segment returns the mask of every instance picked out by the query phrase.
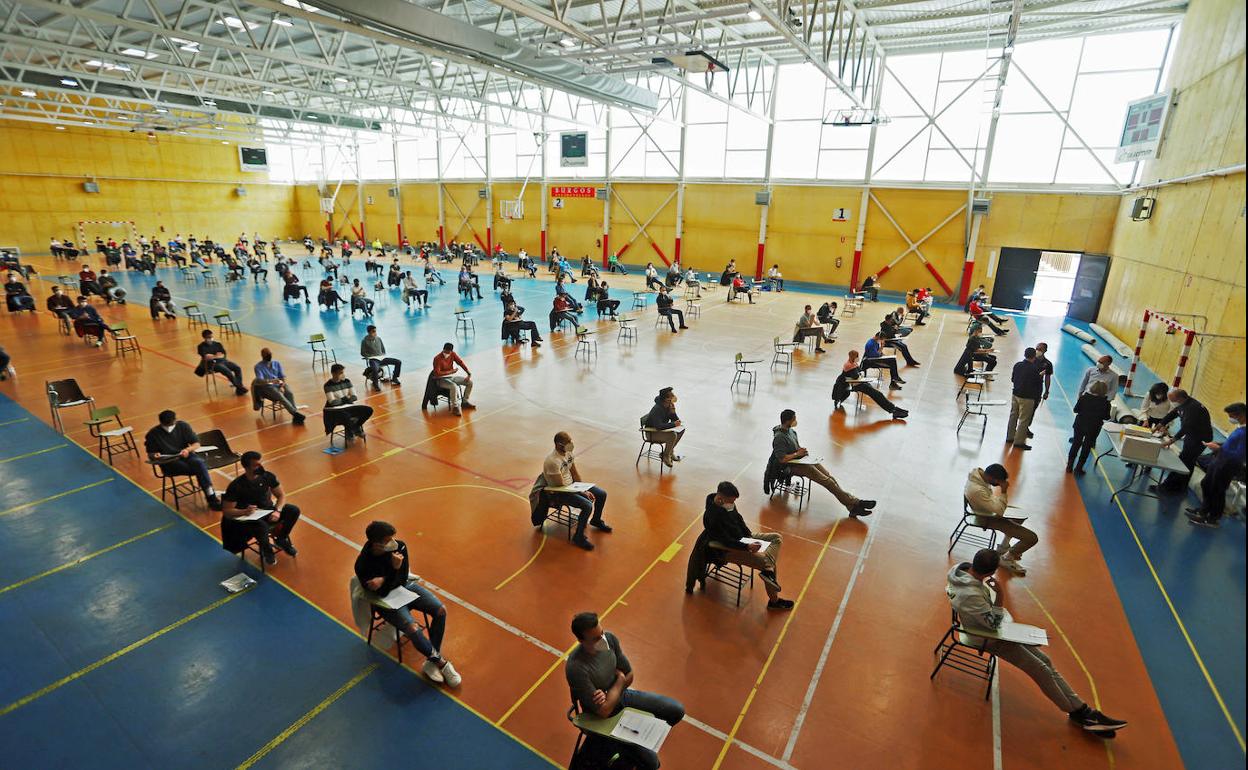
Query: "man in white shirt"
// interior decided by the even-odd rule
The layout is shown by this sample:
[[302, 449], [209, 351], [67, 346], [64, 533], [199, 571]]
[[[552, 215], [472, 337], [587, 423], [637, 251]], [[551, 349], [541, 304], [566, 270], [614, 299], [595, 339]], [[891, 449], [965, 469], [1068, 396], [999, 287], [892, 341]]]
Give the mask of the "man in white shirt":
[[1118, 375], [1110, 369], [1113, 359], [1110, 355], [1102, 355], [1097, 361], [1095, 365], [1086, 370], [1080, 382], [1077, 395], [1081, 395], [1089, 391], [1090, 386], [1095, 382], [1103, 382], [1106, 387], [1106, 392], [1111, 400], [1117, 393], [1119, 381]]
[[[585, 550], [593, 550], [594, 546], [585, 536], [586, 523], [603, 532], [611, 532], [612, 528], [601, 519], [607, 496], [606, 491], [595, 485], [583, 491], [575, 492], [549, 492], [548, 496], [552, 505], [566, 504], [580, 511], [572, 543]], [[562, 431], [554, 435], [554, 451], [544, 460], [543, 475], [547, 487], [568, 487], [582, 481], [575, 463], [574, 444], [569, 434]]]

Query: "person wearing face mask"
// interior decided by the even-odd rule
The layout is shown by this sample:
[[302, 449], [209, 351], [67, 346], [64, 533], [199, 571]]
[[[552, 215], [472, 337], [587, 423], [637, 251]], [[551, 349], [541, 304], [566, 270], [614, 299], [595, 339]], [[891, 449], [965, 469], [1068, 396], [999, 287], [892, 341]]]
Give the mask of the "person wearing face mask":
[[194, 476], [207, 499], [209, 507], [214, 510], [221, 510], [222, 504], [214, 488], [207, 464], [196, 450], [200, 448], [199, 438], [189, 424], [179, 420], [173, 410], [164, 410], [158, 416], [158, 425], [149, 430], [144, 438], [145, 451], [150, 461], [160, 464], [165, 475]]
[[[727, 562], [744, 565], [758, 570], [769, 598], [768, 609], [791, 610], [795, 602], [780, 597], [781, 586], [778, 582], [776, 570], [782, 539], [779, 533], [755, 533], [749, 528], [736, 508], [736, 502], [740, 496], [739, 490], [732, 482], [725, 481], [718, 484], [716, 492], [707, 495], [703, 520], [704, 529], [711, 547], [719, 550]], [[743, 537], [768, 543], [765, 549], [760, 543], [754, 542], [747, 544], [742, 542]]]
[[1065, 471], [1079, 475], [1084, 475], [1083, 467], [1092, 451], [1104, 423], [1110, 416], [1110, 404], [1106, 396], [1106, 388], [1103, 382], [1098, 381], [1092, 383], [1088, 391], [1080, 395], [1074, 407], [1075, 416], [1073, 436]]
[[334, 428], [340, 425], [345, 426], [345, 441], [350, 444], [353, 439], [364, 435], [363, 426], [374, 413], [373, 407], [356, 403], [359, 399], [354, 393], [351, 381], [345, 377], [345, 366], [335, 363], [330, 368], [331, 378], [323, 386], [326, 400], [323, 412], [324, 431], [327, 435], [331, 434]]
[[[1111, 398], [1116, 394], [1119, 381], [1118, 375], [1111, 370], [1110, 366], [1114, 358], [1108, 355], [1104, 355], [1097, 359], [1096, 364], [1090, 367], [1085, 371], [1078, 387], [1078, 394], [1089, 392], [1091, 384], [1095, 382], [1101, 382], [1105, 384], [1107, 396]], [[1166, 389], [1162, 388], [1163, 396]]]
[[[275, 545], [290, 556], [296, 556], [297, 550], [289, 537], [300, 516], [300, 508], [287, 503], [280, 481], [261, 464], [261, 453], [247, 450], [241, 457], [242, 474], [230, 483], [222, 497], [222, 511], [221, 530], [223, 548], [232, 553], [241, 553], [251, 539], [255, 539], [259, 546], [263, 560], [269, 565], [276, 564]], [[259, 519], [242, 520], [260, 510], [272, 511]]]
[[673, 467], [673, 462], [682, 460], [680, 456], [674, 454], [674, 449], [684, 435], [683, 425], [676, 412], [677, 397], [670, 386], [661, 390], [654, 400], [654, 405], [646, 416], [644, 422], [648, 440], [663, 445], [662, 462], [669, 468]]
[[[632, 689], [634, 673], [630, 662], [623, 652], [618, 637], [604, 630], [596, 613], [583, 612], [573, 616], [570, 629], [578, 642], [565, 662], [565, 675], [573, 700], [582, 712], [604, 718], [610, 717], [625, 708], [634, 708], [648, 713], [674, 727], [685, 717], [685, 708], [680, 702], [668, 696]], [[619, 747], [629, 753], [638, 767], [644, 770], [657, 770], [661, 764], [656, 752], [631, 743], [619, 742]]]
[[52, 293], [48, 298], [46, 302], [47, 309], [59, 317], [65, 316], [74, 306], [74, 302], [68, 295], [64, 294], [60, 286], [52, 286]]
[[1050, 397], [1051, 381], [1054, 370], [1053, 364], [1047, 357], [1048, 344], [1044, 342], [1039, 342], [1035, 344], [1036, 356], [1036, 365], [1043, 379], [1043, 392], [1040, 400], [1046, 400]]
[[1220, 520], [1224, 513], [1226, 494], [1231, 482], [1236, 479], [1243, 480], [1245, 469], [1245, 426], [1248, 422], [1248, 407], [1242, 402], [1237, 402], [1224, 407], [1224, 411], [1237, 426], [1223, 442], [1206, 441], [1205, 446], [1212, 454], [1201, 457], [1199, 461], [1206, 472], [1200, 483], [1201, 491], [1201, 505], [1196, 508], [1187, 508], [1185, 514], [1192, 524], [1214, 528], [1220, 526]]
[[236, 395], [244, 395], [248, 393], [248, 389], [242, 384], [242, 371], [239, 366], [227, 358], [226, 350], [221, 343], [214, 340], [213, 332], [206, 328], [201, 334], [203, 340], [196, 348], [201, 361], [195, 370], [195, 374], [200, 377], [209, 376], [214, 372], [225, 376], [235, 388]]
[[860, 499], [844, 490], [837, 481], [821, 464], [808, 462], [809, 453], [807, 449], [801, 446], [796, 433], [797, 417], [793, 409], [784, 409], [780, 415], [780, 424], [773, 428], [773, 441], [770, 462], [779, 465], [784, 465], [792, 475], [806, 477], [828, 490], [848, 510], [851, 517], [868, 516], [876, 505], [876, 501]]
[[254, 365], [255, 379], [251, 386], [253, 409], [258, 412], [262, 409], [264, 399], [279, 404], [291, 414], [293, 424], [302, 425], [306, 418], [298, 410], [295, 404], [295, 398], [287, 383], [282, 365], [273, 359], [272, 352], [267, 348], [261, 348], [261, 361]]
[[1173, 409], [1167, 416], [1156, 422], [1153, 432], [1159, 435], [1164, 435], [1170, 422], [1180, 418], [1180, 429], [1171, 437], [1166, 438], [1162, 443], [1164, 449], [1177, 442], [1182, 441], [1179, 458], [1188, 470], [1182, 473], [1170, 472], [1162, 483], [1148, 486], [1151, 492], [1181, 493], [1185, 491], [1190, 480], [1190, 473], [1197, 459], [1204, 451], [1208, 442], [1212, 442], [1213, 438], [1211, 419], [1208, 409], [1184, 390], [1177, 388], [1171, 390], [1168, 397]]
[[[354, 571], [369, 599], [388, 623], [408, 637], [412, 644], [426, 659], [421, 672], [433, 682], [454, 688], [461, 684], [463, 678], [441, 652], [444, 639], [446, 623], [446, 610], [437, 596], [410, 574], [408, 545], [395, 537], [397, 529], [386, 521], [373, 521], [365, 529], [367, 542], [362, 548], [355, 562]], [[401, 586], [417, 597], [398, 609], [383, 608], [377, 602]], [[427, 638], [413, 618], [413, 611], [427, 614], [430, 618]]]
[[[594, 484], [588, 489], [580, 492], [560, 491], [548, 493], [552, 504], [565, 504], [580, 511], [572, 543], [585, 550], [593, 550], [594, 546], [585, 536], [586, 523], [603, 532], [610, 533], [613, 529], [603, 521], [602, 517], [607, 497], [607, 492]], [[562, 431], [554, 435], [554, 451], [544, 460], [543, 477], [547, 487], [565, 488], [583, 481], [575, 464], [574, 445], [569, 434]]]

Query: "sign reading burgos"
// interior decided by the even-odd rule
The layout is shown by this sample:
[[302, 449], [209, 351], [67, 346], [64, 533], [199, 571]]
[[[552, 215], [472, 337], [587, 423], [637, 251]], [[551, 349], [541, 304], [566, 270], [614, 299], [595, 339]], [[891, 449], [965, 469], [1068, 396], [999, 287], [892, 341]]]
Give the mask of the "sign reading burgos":
[[592, 186], [555, 186], [550, 188], [550, 193], [552, 198], [592, 198], [596, 197], [596, 188]]

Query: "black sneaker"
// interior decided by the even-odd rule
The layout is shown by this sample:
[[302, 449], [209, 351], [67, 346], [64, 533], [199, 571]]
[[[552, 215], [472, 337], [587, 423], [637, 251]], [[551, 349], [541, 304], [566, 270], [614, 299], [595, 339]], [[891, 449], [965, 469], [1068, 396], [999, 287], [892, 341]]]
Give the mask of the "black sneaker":
[[1198, 511], [1194, 512], [1188, 511], [1185, 514], [1191, 524], [1208, 528], [1216, 528], [1220, 527], [1220, 522]]
[[573, 537], [572, 544], [587, 551], [593, 551], [595, 547], [583, 534]]
[[604, 522], [600, 520], [598, 521], [591, 521], [589, 525], [600, 531], [607, 533], [614, 531], [612, 527]]
[[1034, 433], [1028, 429], [1027, 434], [1027, 438], [1034, 438]]
[[1092, 732], [1113, 732], [1126, 726], [1128, 722], [1115, 719], [1085, 705], [1081, 710], [1070, 713], [1069, 718], [1085, 730]]
[[899, 377], [898, 377], [894, 379], [894, 382], [901, 384], [906, 384], [905, 380]]
[[297, 414], [292, 417], [292, 424], [297, 426], [304, 424], [306, 420], [306, 416], [302, 414]]
[[898, 408], [893, 411], [892, 415], [893, 419], [904, 419], [909, 416], [909, 412], [906, 410]]
[[901, 390], [902, 386], [898, 381], [893, 381], [888, 386], [889, 390]]
[[275, 544], [284, 552], [291, 556], [296, 556], [298, 551], [293, 545], [289, 537], [277, 539]]
[[222, 502], [220, 496], [213, 496], [208, 498], [208, 506], [211, 510], [218, 511], [222, 510]]
[[865, 509], [870, 510], [877, 506], [877, 501], [873, 500], [860, 500], [859, 505]]
[[871, 515], [872, 511], [866, 507], [860, 502], [849, 510], [849, 516], [854, 518]]
[[1025, 451], [1031, 450], [1032, 448], [1029, 444], [1021, 444], [1015, 443], [1013, 448]]
[[275, 551], [270, 547], [262, 548], [262, 558], [265, 564], [271, 566], [276, 564], [277, 562]]
[[791, 600], [781, 598], [777, 598], [776, 600], [768, 602], [767, 607], [769, 609], [786, 611], [792, 609], [795, 603]]

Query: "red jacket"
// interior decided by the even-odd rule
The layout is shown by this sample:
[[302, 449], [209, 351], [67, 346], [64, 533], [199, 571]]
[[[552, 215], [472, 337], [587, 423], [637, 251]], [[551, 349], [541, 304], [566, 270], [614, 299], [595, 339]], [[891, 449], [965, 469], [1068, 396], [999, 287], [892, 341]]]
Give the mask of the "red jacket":
[[433, 372], [434, 376], [439, 377], [449, 376], [454, 374], [456, 364], [467, 373], [468, 369], [461, 358], [453, 351], [448, 354], [442, 353], [437, 354], [433, 361]]

